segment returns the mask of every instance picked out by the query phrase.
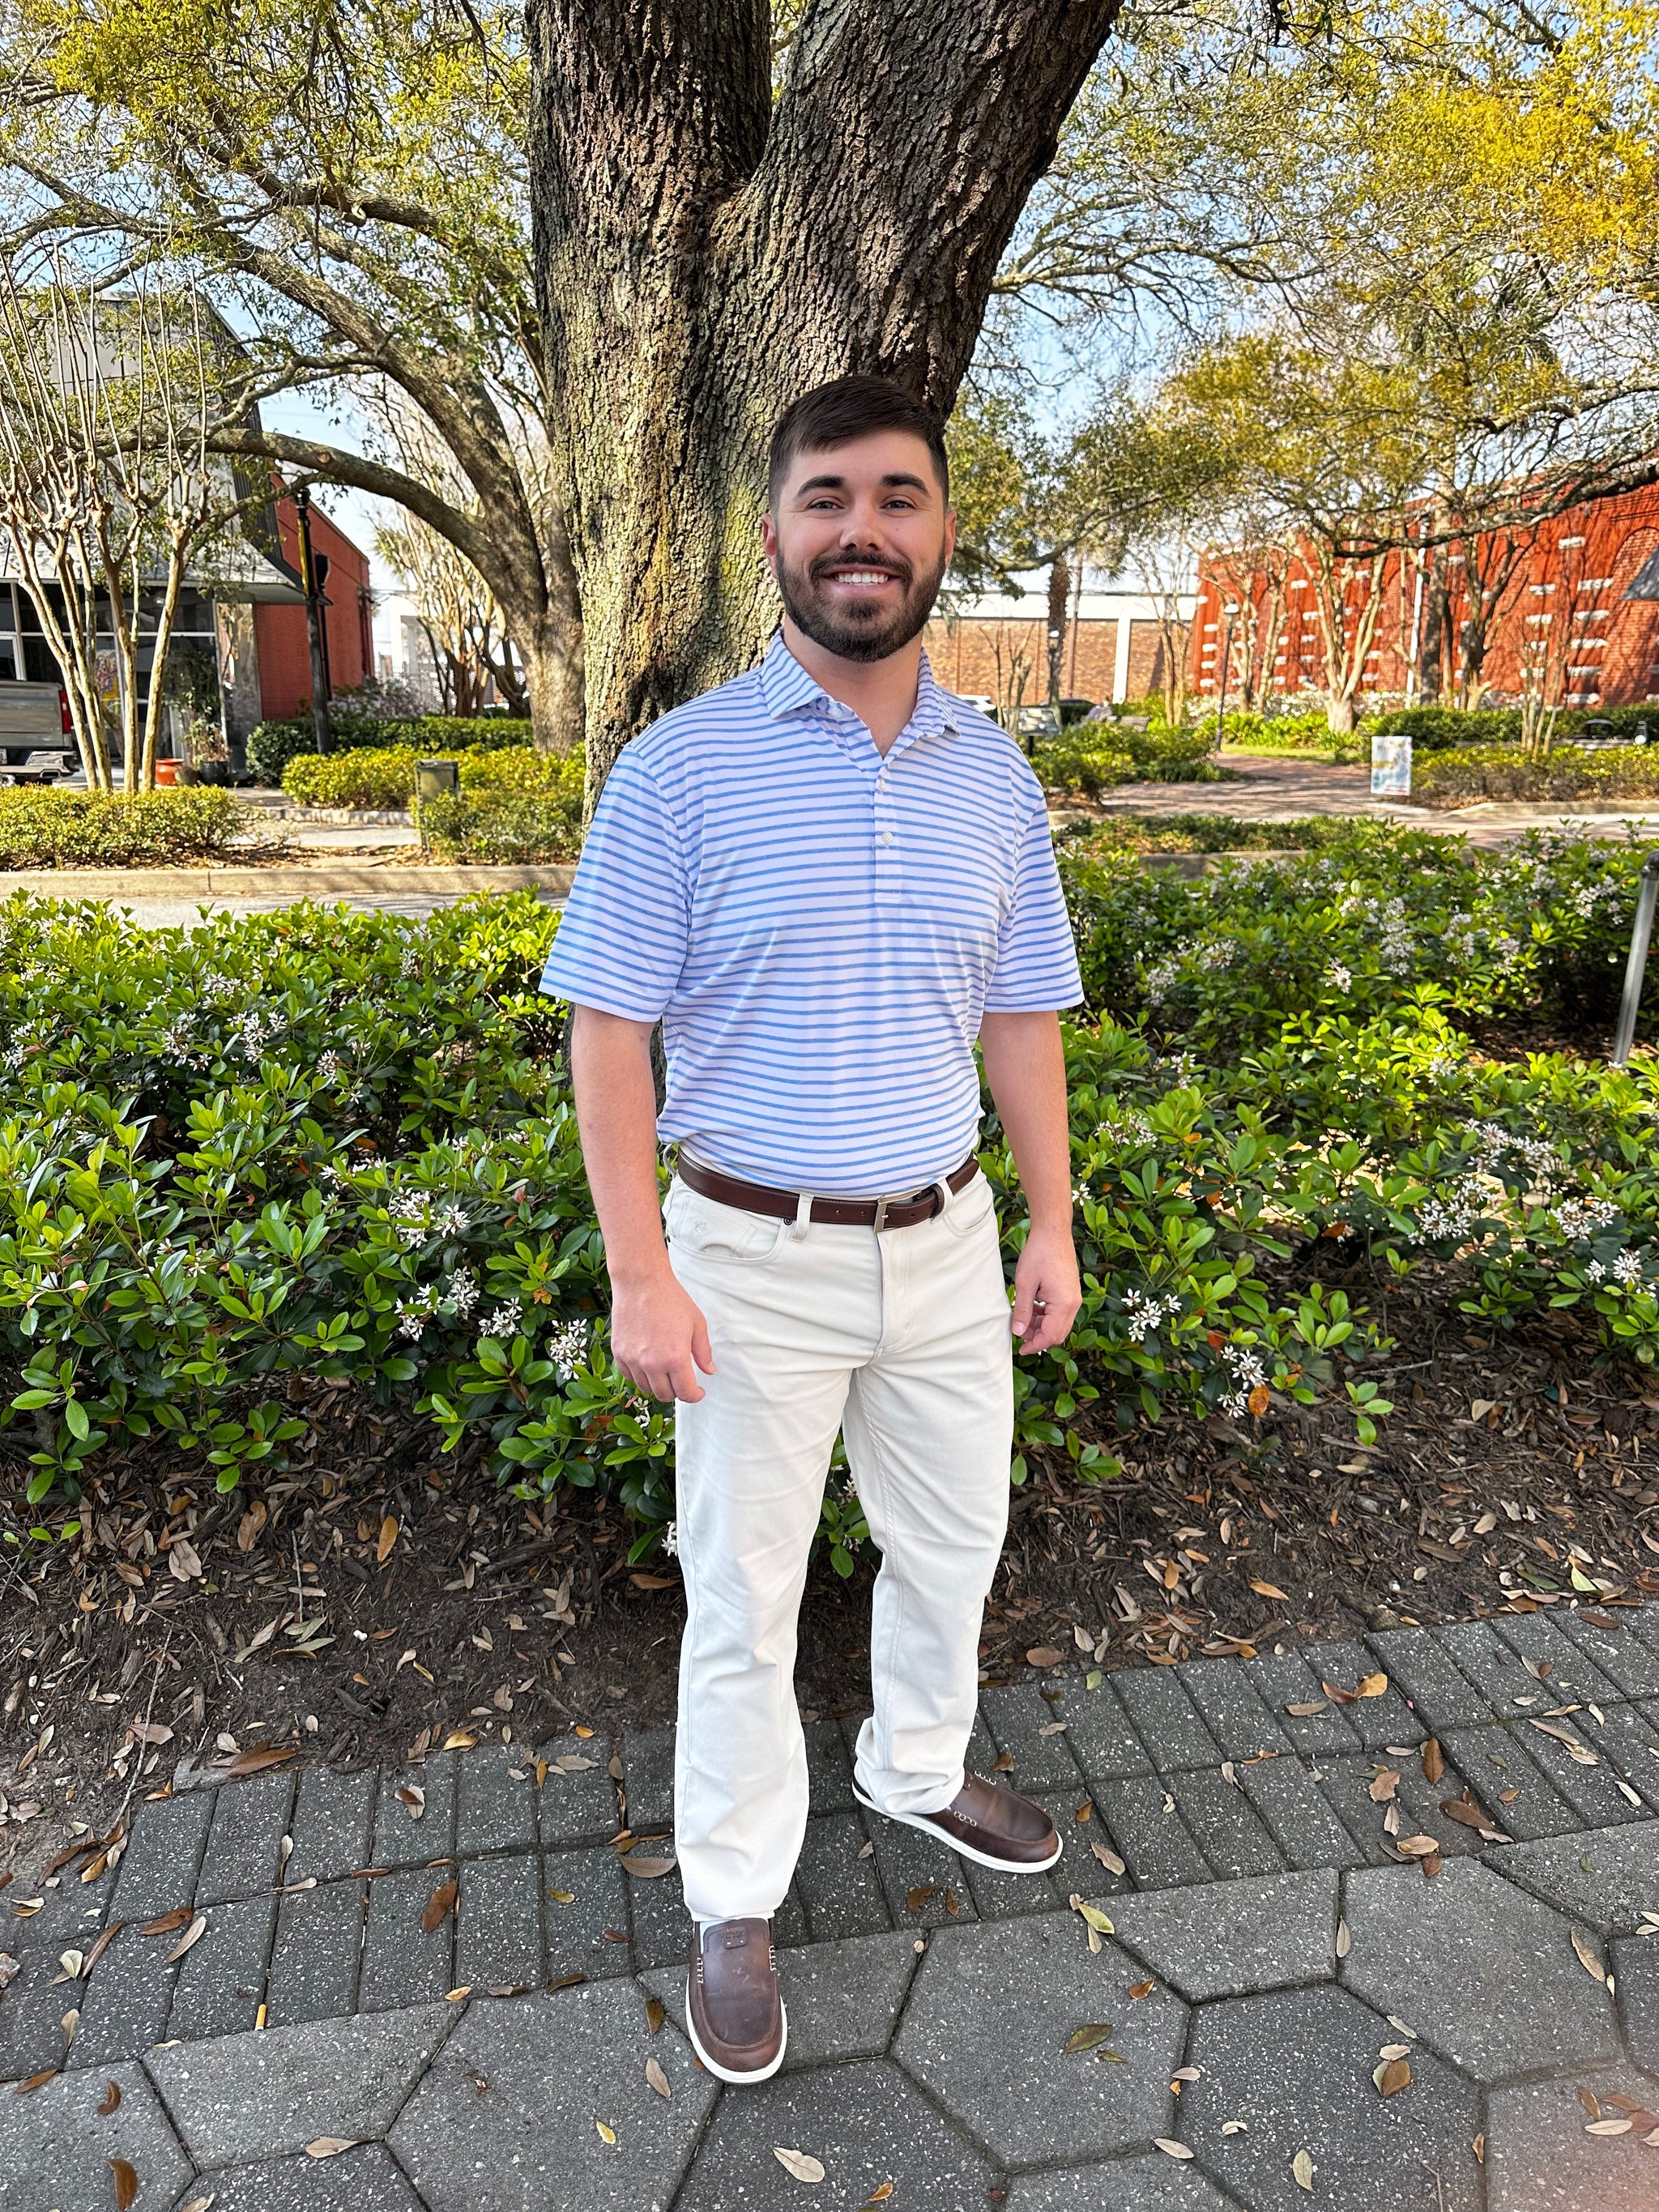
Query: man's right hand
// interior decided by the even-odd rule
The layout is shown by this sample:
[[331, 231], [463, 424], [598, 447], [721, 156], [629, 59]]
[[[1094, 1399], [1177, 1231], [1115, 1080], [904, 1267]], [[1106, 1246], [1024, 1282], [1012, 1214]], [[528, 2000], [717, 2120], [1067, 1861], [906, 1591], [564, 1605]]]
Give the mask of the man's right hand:
[[711, 1375], [716, 1372], [705, 1316], [667, 1268], [640, 1283], [612, 1284], [611, 1349], [617, 1364], [634, 1385], [661, 1401], [699, 1401], [706, 1395], [697, 1378], [697, 1370]]

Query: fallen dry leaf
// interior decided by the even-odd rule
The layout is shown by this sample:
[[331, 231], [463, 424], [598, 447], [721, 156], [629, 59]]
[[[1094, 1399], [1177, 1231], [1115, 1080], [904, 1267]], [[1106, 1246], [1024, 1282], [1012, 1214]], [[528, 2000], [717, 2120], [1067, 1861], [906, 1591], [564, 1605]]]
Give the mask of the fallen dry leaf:
[[1424, 1833], [1400, 1839], [1396, 1848], [1401, 1852], [1411, 1856], [1422, 1858], [1438, 1852], [1438, 1845], [1435, 1838]]
[[450, 1731], [445, 1738], [443, 1749], [464, 1749], [476, 1747], [477, 1740], [475, 1735], [465, 1729], [456, 1729]]
[[306, 2154], [315, 2160], [322, 2160], [332, 2157], [356, 2147], [357, 2139], [349, 2139], [324, 2135], [304, 2145]]
[[1380, 1771], [1369, 1785], [1368, 1793], [1373, 1802], [1386, 1803], [1394, 1798], [1401, 1779], [1401, 1773], [1396, 1770], [1385, 1768]]
[[1131, 1999], [1138, 2001], [1151, 1994], [1156, 1985], [1153, 1980], [1148, 1979], [1129, 1985], [1127, 1994]]
[[208, 1923], [205, 1915], [197, 1915], [173, 1949], [165, 1956], [164, 1964], [170, 1965], [178, 1960], [198, 1942], [207, 1929]]
[[614, 2146], [617, 2140], [615, 2131], [605, 2122], [596, 2119], [595, 2124], [596, 2129], [601, 2138], [607, 2145]]
[[143, 1927], [139, 1933], [147, 1936], [170, 1933], [188, 1923], [191, 1917], [191, 1907], [182, 1905], [158, 1917]]
[[1190, 2148], [1179, 2141], [1165, 2138], [1153, 2138], [1155, 2146], [1174, 2159], [1180, 2160], [1192, 2160], [1195, 2154]]
[[95, 2109], [100, 2117], [109, 2117], [118, 2109], [122, 2100], [122, 2092], [118, 2083], [112, 2080], [107, 2081], [105, 2093]]
[[1585, 1937], [1575, 1929], [1571, 1934], [1571, 1940], [1575, 1954], [1586, 1972], [1599, 1981], [1606, 1982], [1607, 1970]]
[[1588, 2134], [1601, 2136], [1619, 2136], [1632, 2130], [1634, 2123], [1628, 2117], [1613, 2119], [1602, 2119], [1587, 2124], [1584, 2131]]
[[41, 2069], [15, 2084], [14, 2094], [22, 2095], [29, 2094], [55, 2077], [60, 2069], [55, 2067]]
[[429, 1935], [438, 1929], [456, 1905], [459, 1893], [459, 1883], [453, 1879], [440, 1886], [431, 1895], [422, 1912], [421, 1922], [422, 1932]]
[[1060, 1664], [1063, 1656], [1060, 1650], [1050, 1645], [1040, 1645], [1028, 1650], [1024, 1656], [1028, 1663], [1037, 1668], [1048, 1668]]
[[1095, 1839], [1091, 1844], [1091, 1852], [1110, 1873], [1121, 1877], [1127, 1871], [1126, 1863], [1121, 1856], [1103, 1843]]
[[1285, 1708], [1289, 1716], [1299, 1717], [1311, 1717], [1327, 1709], [1328, 1701], [1322, 1698], [1318, 1699], [1298, 1701], [1287, 1704]]
[[398, 1802], [404, 1805], [411, 1819], [417, 1820], [422, 1817], [425, 1808], [425, 1793], [422, 1787], [412, 1784], [398, 1786], [394, 1793]]
[[907, 1894], [906, 1903], [908, 1911], [914, 1916], [919, 1915], [927, 1902], [937, 1892], [939, 1885], [935, 1883], [926, 1883], [914, 1887]]
[[118, 2212], [128, 2212], [136, 2201], [138, 2191], [138, 2176], [132, 2164], [124, 2158], [115, 2157], [108, 2160], [112, 2183], [114, 2201]]
[[661, 2028], [665, 2019], [665, 2008], [660, 1998], [653, 1996], [647, 1998], [646, 2011], [648, 2033], [654, 2036]]
[[1380, 2094], [1385, 2099], [1395, 2095], [1410, 2085], [1412, 2075], [1408, 2059], [1402, 2056], [1383, 2059], [1374, 2071], [1373, 2081]]
[[1086, 2051], [1108, 2040], [1115, 2031], [1110, 2022], [1084, 2026], [1074, 2031], [1064, 2047], [1067, 2054]]
[[1352, 1946], [1352, 1937], [1350, 1929], [1345, 1918], [1339, 1917], [1335, 1935], [1335, 1954], [1338, 1959], [1344, 1959], [1349, 1955]]
[[189, 1540], [182, 1535], [175, 1535], [168, 1549], [168, 1567], [171, 1577], [182, 1583], [202, 1577], [203, 1571], [199, 1558]]
[[1015, 1763], [1011, 1754], [1004, 1753], [994, 1762], [992, 1772], [1008, 1772], [1013, 1770]]
[[775, 2148], [774, 2154], [775, 2160], [793, 2179], [804, 2183], [817, 2184], [825, 2178], [825, 2169], [816, 2158], [793, 2148]]
[[658, 1590], [675, 1587], [675, 1577], [638, 1572], [630, 1574], [629, 1580], [633, 1586], [647, 1590]]
[[1251, 1589], [1260, 1595], [1279, 1602], [1290, 1602], [1288, 1594], [1276, 1585], [1261, 1579], [1251, 1577], [1249, 1585]]
[[229, 1777], [237, 1778], [258, 1773], [291, 1761], [296, 1754], [295, 1746], [274, 1746], [268, 1748], [251, 1750], [240, 1753], [232, 1759], [225, 1771]]
[[866, 2206], [872, 2206], [884, 2202], [894, 2194], [895, 2184], [890, 2179], [880, 2183], [865, 2201]]
[[1382, 1697], [1389, 1688], [1389, 1678], [1386, 1673], [1379, 1672], [1368, 1674], [1361, 1678], [1357, 1686], [1355, 1694], [1359, 1699], [1369, 1699]]
[[400, 1526], [396, 1516], [388, 1514], [382, 1519], [378, 1534], [375, 1549], [377, 1564], [384, 1565], [395, 1545]]
[[1304, 2148], [1297, 2153], [1291, 2163], [1292, 2176], [1299, 2187], [1311, 2194], [1313, 2189], [1314, 2163], [1309, 2152]]
[[654, 2056], [647, 2057], [645, 2067], [645, 2075], [647, 2082], [653, 2091], [665, 2100], [671, 2099], [671, 2089], [667, 2076], [657, 2059]]
[[1420, 1761], [1424, 1778], [1431, 1785], [1437, 1784], [1444, 1773], [1443, 1754], [1437, 1739], [1430, 1736], [1421, 1747]]

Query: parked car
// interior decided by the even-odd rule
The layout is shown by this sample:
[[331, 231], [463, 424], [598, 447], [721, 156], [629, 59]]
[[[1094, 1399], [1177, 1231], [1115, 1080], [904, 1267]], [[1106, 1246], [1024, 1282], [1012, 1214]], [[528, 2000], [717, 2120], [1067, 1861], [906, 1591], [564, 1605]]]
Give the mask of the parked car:
[[1060, 698], [1057, 712], [1054, 705], [1048, 703], [1021, 708], [1018, 717], [1018, 733], [1022, 738], [1050, 737], [1084, 720], [1094, 710], [1097, 702], [1079, 698]]
[[61, 684], [0, 681], [0, 782], [49, 781], [68, 774], [77, 763], [67, 696]]

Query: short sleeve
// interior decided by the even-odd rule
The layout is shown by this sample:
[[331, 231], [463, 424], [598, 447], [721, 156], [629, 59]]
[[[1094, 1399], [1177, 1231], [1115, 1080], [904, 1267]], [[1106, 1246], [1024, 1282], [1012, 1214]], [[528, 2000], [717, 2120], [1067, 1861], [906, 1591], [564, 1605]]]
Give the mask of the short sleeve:
[[1045, 807], [1040, 805], [1032, 811], [1018, 856], [1012, 898], [1002, 927], [996, 962], [985, 1000], [986, 1012], [1056, 1011], [1078, 1003], [1084, 995], [1073, 939], [1060, 879]]
[[624, 749], [604, 787], [542, 978], [541, 989], [567, 1000], [635, 1020], [657, 1021], [674, 994], [684, 966], [689, 936], [689, 885], [679, 828], [657, 785], [639, 759]]

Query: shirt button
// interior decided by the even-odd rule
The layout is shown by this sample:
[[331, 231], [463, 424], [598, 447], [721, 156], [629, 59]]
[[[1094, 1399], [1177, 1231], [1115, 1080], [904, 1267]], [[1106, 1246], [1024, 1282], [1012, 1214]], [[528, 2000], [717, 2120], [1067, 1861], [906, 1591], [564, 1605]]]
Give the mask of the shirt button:
[[880, 842], [884, 846], [890, 845], [893, 841], [893, 833], [890, 831], [883, 831]]

